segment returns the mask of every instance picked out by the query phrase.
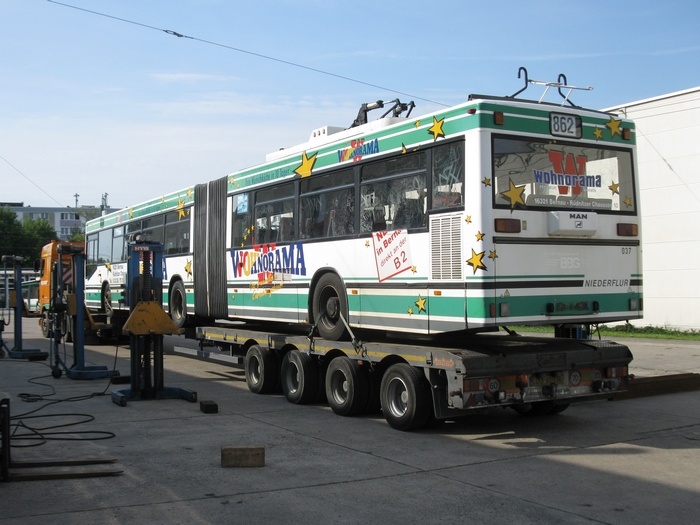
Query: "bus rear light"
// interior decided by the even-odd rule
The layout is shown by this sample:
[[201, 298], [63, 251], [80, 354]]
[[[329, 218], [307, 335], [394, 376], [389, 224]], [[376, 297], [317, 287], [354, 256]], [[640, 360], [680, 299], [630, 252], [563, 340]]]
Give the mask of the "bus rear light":
[[440, 290], [434, 290], [433, 294], [435, 295], [433, 296], [442, 296], [442, 291]]
[[631, 130], [628, 128], [622, 128], [622, 136], [623, 140], [628, 141], [631, 139]]
[[467, 112], [469, 115], [473, 115], [477, 113], [475, 112], [478, 111], [474, 108], [469, 108], [467, 111]]
[[632, 298], [630, 299], [629, 300], [629, 310], [632, 311], [636, 311], [640, 309], [639, 306], [639, 302], [637, 298]]
[[495, 318], [496, 316], [496, 304], [494, 303], [489, 303], [489, 313], [490, 317]]
[[504, 116], [503, 112], [499, 111], [495, 111], [493, 114], [494, 122], [494, 124], [501, 126], [504, 124]]
[[638, 237], [638, 225], [630, 223], [617, 223], [617, 232], [618, 236]]
[[502, 317], [509, 317], [510, 315], [510, 308], [509, 303], [505, 302], [501, 302], [503, 303], [499, 303], [499, 316]]
[[501, 218], [496, 218], [495, 221], [495, 231], [499, 233], [520, 233], [522, 228], [521, 227], [521, 222], [519, 219]]

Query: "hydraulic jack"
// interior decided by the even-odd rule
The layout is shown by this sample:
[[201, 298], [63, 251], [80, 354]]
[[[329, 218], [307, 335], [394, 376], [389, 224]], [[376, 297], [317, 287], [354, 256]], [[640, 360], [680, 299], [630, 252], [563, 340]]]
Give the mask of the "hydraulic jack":
[[[52, 336], [50, 349], [53, 359], [52, 374], [53, 378], [60, 378], [64, 370], [69, 379], [85, 379], [112, 378], [120, 375], [118, 371], [112, 370], [105, 366], [85, 366], [84, 329], [84, 252], [83, 246], [67, 245], [59, 245], [57, 249], [59, 255], [55, 268], [51, 269], [57, 273], [52, 280], [52, 301], [49, 313], [49, 325]], [[74, 322], [73, 334], [73, 364], [69, 367], [60, 356], [59, 348], [64, 331], [70, 322]], [[59, 276], [63, 276], [65, 260], [64, 255], [68, 255], [72, 264], [73, 274], [73, 293], [68, 293], [67, 286]]]
[[181, 332], [162, 308], [162, 287], [163, 273], [162, 244], [138, 241], [130, 243], [127, 271], [127, 288], [125, 296], [131, 311], [130, 315], [123, 327], [123, 331], [129, 334], [131, 367], [130, 389], [111, 392], [113, 402], [121, 406], [126, 406], [128, 400], [165, 399], [183, 399], [193, 402], [197, 402], [197, 393], [186, 389], [164, 386], [163, 343], [164, 335], [175, 334]]
[[[22, 257], [2, 255], [2, 260], [5, 271], [4, 288], [6, 301], [6, 305], [10, 305], [10, 293], [7, 276], [7, 263], [14, 263], [14, 304], [3, 310], [2, 318], [0, 318], [0, 357], [8, 356], [13, 359], [44, 360], [48, 359], [48, 353], [37, 349], [27, 349], [23, 348], [22, 334], [22, 312], [23, 301], [21, 289], [22, 275], [22, 263], [24, 259]], [[14, 306], [14, 346], [11, 350], [2, 338], [5, 326], [9, 324], [12, 310], [12, 306]], [[5, 312], [9, 313], [5, 319]]]

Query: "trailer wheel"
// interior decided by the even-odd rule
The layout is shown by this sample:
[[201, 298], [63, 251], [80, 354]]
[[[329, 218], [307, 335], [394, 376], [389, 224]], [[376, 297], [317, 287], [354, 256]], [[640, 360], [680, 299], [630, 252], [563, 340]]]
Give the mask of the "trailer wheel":
[[170, 290], [168, 299], [169, 313], [171, 319], [178, 329], [184, 327], [186, 320], [186, 292], [185, 287], [182, 281], [178, 280], [173, 283], [173, 284]]
[[110, 285], [108, 282], [104, 282], [102, 286], [101, 295], [101, 300], [100, 304], [101, 306], [101, 310], [107, 317], [111, 317], [113, 313], [112, 301], [112, 297]]
[[279, 378], [278, 366], [276, 357], [273, 351], [258, 345], [253, 345], [248, 350], [245, 357], [245, 375], [247, 384], [250, 391], [257, 394], [265, 394], [273, 392], [277, 386]]
[[292, 350], [286, 353], [282, 361], [281, 370], [281, 386], [284, 394], [288, 401], [297, 404], [305, 404], [314, 401], [317, 395], [319, 386], [319, 377], [318, 364], [310, 355], [303, 353], [298, 350]]
[[326, 397], [329, 405], [335, 414], [346, 416], [352, 416], [364, 411], [367, 405], [369, 390], [369, 379], [367, 369], [344, 355], [331, 360], [326, 373], [325, 384]]
[[421, 370], [404, 363], [399, 363], [391, 366], [386, 372], [382, 380], [380, 390], [380, 398], [383, 414], [389, 425], [398, 430], [406, 431], [419, 429], [425, 426], [429, 419], [432, 411], [432, 400], [430, 386]]
[[347, 330], [341, 318], [341, 314], [347, 321], [348, 317], [348, 305], [344, 286], [338, 275], [331, 273], [323, 274], [314, 288], [312, 302], [312, 318], [318, 329], [319, 334], [322, 338], [335, 341], [343, 339], [346, 335]]

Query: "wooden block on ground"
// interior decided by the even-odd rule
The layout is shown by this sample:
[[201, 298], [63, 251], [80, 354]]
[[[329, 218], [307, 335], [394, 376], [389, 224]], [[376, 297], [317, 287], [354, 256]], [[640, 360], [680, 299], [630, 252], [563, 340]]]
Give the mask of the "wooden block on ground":
[[204, 400], [206, 401], [200, 401], [200, 410], [204, 413], [218, 413], [218, 405], [216, 402], [208, 400]]
[[265, 451], [264, 447], [254, 446], [222, 446], [221, 451], [221, 467], [262, 467], [265, 463]]

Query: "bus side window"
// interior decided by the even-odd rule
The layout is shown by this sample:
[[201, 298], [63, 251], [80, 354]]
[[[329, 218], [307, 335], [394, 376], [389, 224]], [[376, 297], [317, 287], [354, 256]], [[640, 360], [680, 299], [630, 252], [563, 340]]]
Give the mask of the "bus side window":
[[456, 142], [433, 148], [432, 177], [432, 209], [442, 209], [461, 206], [464, 204], [464, 142]]

